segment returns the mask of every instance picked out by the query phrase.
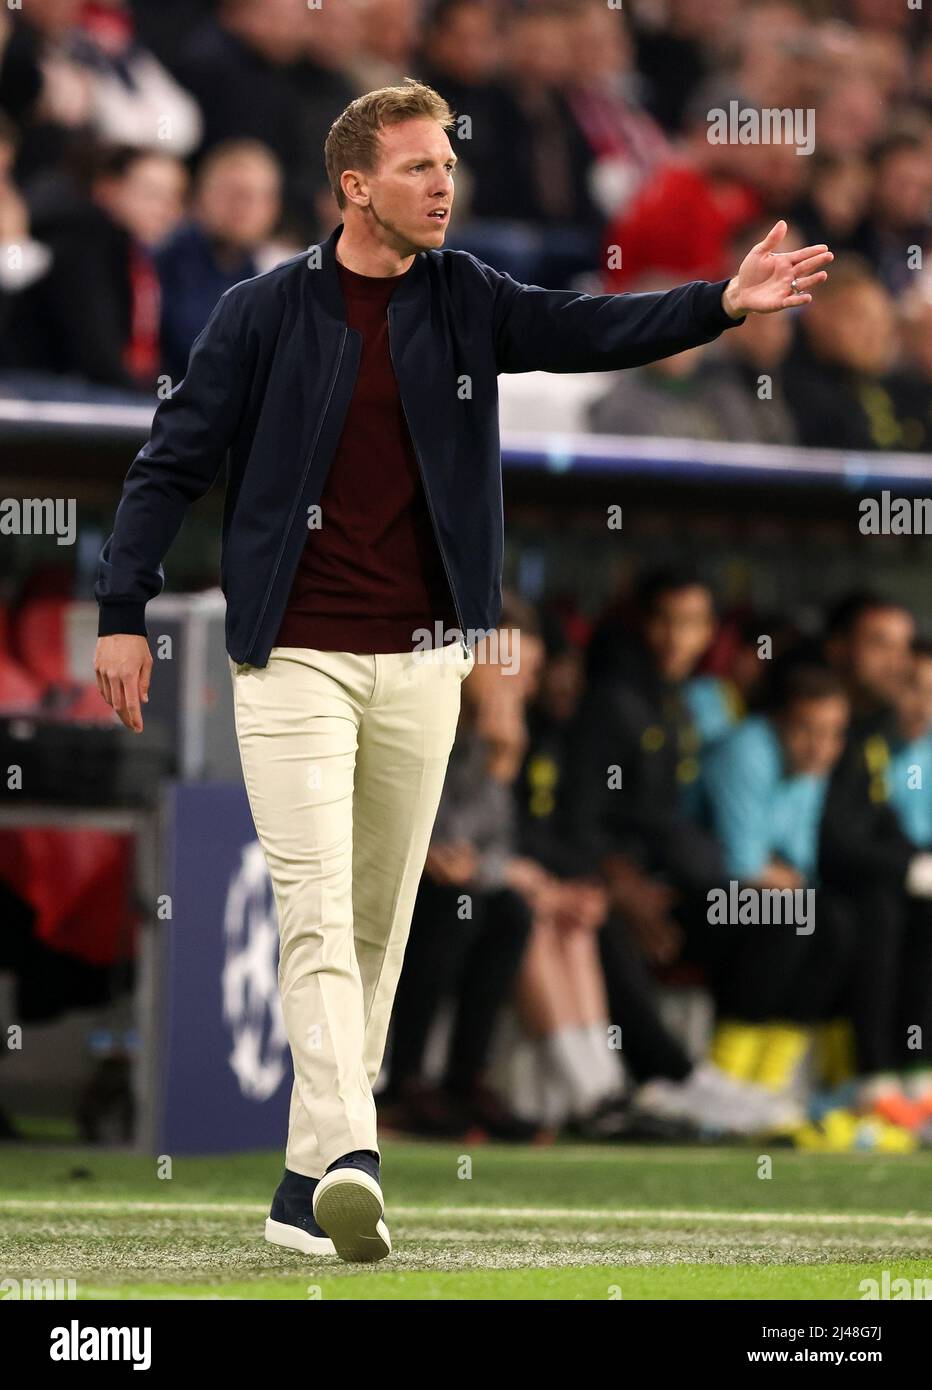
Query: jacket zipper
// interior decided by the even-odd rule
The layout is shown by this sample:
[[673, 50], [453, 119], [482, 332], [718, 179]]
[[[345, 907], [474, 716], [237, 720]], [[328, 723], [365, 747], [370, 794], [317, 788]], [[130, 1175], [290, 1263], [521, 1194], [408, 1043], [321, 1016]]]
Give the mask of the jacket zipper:
[[469, 653], [461, 611], [437, 524], [423, 466], [414, 433], [411, 428], [400, 385], [397, 381], [397, 376], [392, 349], [392, 307], [390, 303], [388, 310], [388, 328], [389, 350], [405, 421], [414, 451], [436, 541], [441, 557], [459, 625], [460, 640], [467, 658]]
[[296, 493], [295, 498], [281, 542], [273, 571], [254, 630], [247, 647], [247, 661], [257, 637], [268, 606], [271, 594], [300, 501], [328, 411], [339, 372], [348, 334], [348, 327], [344, 326], [335, 366], [332, 375], [327, 396], [323, 407], [299, 488]]

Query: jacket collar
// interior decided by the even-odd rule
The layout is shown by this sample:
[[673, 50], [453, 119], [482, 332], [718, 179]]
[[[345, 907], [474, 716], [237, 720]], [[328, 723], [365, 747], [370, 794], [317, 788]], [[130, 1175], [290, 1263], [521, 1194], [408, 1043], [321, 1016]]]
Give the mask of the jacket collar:
[[[346, 308], [338, 275], [336, 256], [336, 244], [343, 231], [343, 224], [339, 223], [327, 239], [320, 243], [320, 268], [312, 273], [311, 288], [321, 306], [328, 315], [342, 324], [346, 324]], [[416, 254], [413, 265], [392, 297], [392, 305], [402, 308], [419, 300], [427, 280], [427, 253], [422, 251]]]

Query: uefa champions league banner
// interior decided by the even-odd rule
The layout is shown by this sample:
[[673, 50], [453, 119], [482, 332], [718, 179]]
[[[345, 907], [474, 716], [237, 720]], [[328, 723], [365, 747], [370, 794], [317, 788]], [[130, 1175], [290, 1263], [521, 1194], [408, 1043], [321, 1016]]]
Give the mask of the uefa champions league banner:
[[245, 788], [234, 784], [175, 784], [167, 790], [170, 919], [158, 923], [155, 930], [165, 932], [159, 1110], [157, 1129], [160, 1154], [212, 1153], [261, 1147], [281, 1148], [286, 1134], [293, 1074], [278, 990], [278, 925], [270, 879], [250, 814]]

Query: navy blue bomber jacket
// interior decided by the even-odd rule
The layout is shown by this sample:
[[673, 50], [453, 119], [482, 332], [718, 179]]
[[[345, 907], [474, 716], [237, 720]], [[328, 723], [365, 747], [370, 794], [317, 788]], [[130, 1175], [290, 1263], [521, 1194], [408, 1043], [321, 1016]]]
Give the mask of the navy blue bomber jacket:
[[[164, 585], [162, 562], [181, 526], [187, 506], [206, 493], [226, 460], [220, 583], [226, 598], [226, 648], [234, 662], [266, 666], [306, 538], [308, 510], [319, 502], [355, 385], [362, 337], [348, 327], [334, 258], [341, 225], [322, 244], [224, 292], [192, 348], [186, 376], [157, 407], [148, 440], [127, 473], [112, 532], [100, 555], [95, 593], [100, 609], [98, 634], [146, 633], [145, 605]], [[720, 303], [727, 281], [687, 283], [668, 292], [593, 296], [520, 284], [463, 251], [421, 251], [389, 304], [389, 337], [393, 366], [462, 633], [468, 637], [495, 627], [500, 618], [503, 553], [503, 517], [497, 381], [500, 372], [576, 372], [634, 367], [714, 339], [735, 324]]]

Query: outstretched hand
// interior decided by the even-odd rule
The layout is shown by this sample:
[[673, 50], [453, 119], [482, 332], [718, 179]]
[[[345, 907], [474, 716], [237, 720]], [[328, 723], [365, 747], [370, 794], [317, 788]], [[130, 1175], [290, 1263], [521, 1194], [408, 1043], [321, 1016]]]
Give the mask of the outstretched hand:
[[786, 252], [776, 250], [786, 237], [788, 228], [785, 220], [779, 220], [763, 241], [752, 248], [723, 294], [723, 303], [727, 313], [736, 319], [750, 312], [768, 313], [809, 304], [812, 300], [812, 290], [827, 279], [828, 273], [825, 268], [834, 258], [833, 253], [823, 244]]

